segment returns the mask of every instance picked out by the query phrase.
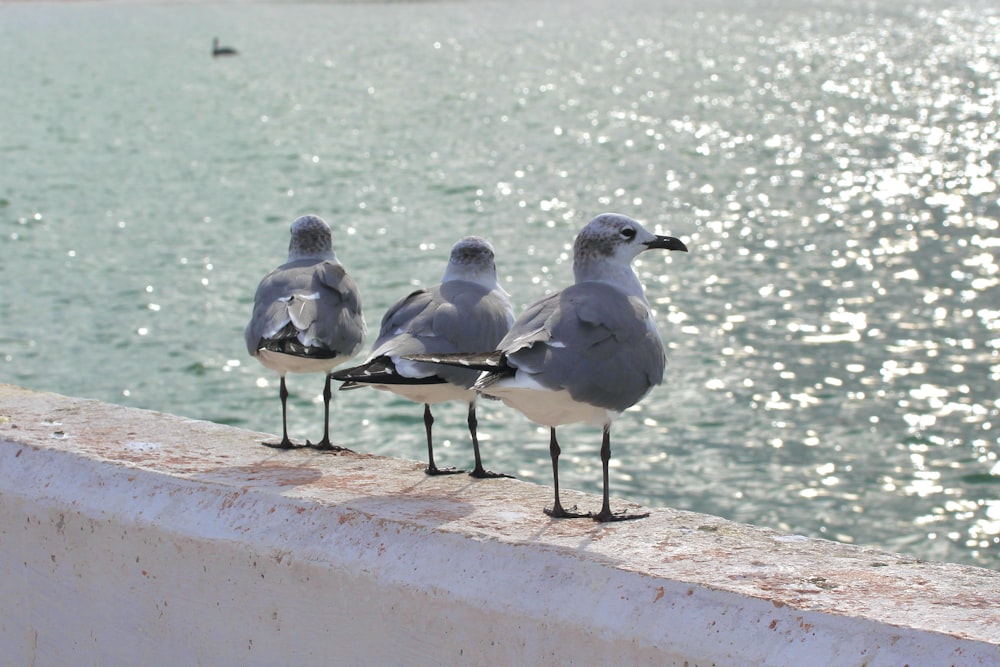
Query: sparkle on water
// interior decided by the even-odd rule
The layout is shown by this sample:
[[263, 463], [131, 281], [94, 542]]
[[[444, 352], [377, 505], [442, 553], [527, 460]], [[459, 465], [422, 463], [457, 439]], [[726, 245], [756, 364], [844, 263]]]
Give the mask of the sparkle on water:
[[[289, 222], [302, 213], [318, 213], [333, 225], [336, 253], [360, 284], [370, 328], [407, 289], [435, 282], [452, 242], [470, 233], [488, 237], [496, 248], [498, 271], [517, 308], [571, 281], [572, 235], [597, 212], [619, 211], [689, 244], [683, 257], [643, 255], [635, 262], [669, 350], [666, 383], [615, 423], [611, 493], [645, 503], [687, 508], [806, 534], [996, 568], [1000, 563], [1000, 305], [997, 300], [1000, 203], [1000, 11], [990, 2], [739, 1], [515, 3], [141, 5], [77, 3], [0, 3], [0, 58], [7, 72], [1, 141], [6, 167], [0, 183], [0, 379], [34, 388], [103, 399], [272, 432], [281, 426], [276, 380], [244, 355], [241, 333], [259, 276], [285, 257]], [[349, 392], [334, 400], [336, 439], [353, 448], [421, 460], [424, 434], [410, 403], [376, 392]], [[482, 402], [480, 433], [487, 467], [550, 484], [546, 433], [494, 403]], [[599, 432], [571, 426], [563, 437], [565, 486], [600, 490]], [[315, 438], [322, 425], [320, 377], [291, 376], [291, 435]], [[436, 410], [442, 463], [471, 466], [462, 405]], [[240, 47], [240, 57], [213, 61], [207, 48], [216, 33]]]

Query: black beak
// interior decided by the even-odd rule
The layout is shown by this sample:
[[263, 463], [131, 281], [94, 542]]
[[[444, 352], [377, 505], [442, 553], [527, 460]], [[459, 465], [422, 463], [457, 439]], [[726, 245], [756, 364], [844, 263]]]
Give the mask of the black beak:
[[674, 250], [686, 252], [689, 250], [684, 243], [677, 238], [666, 236], [658, 236], [653, 240], [645, 243], [646, 249], [659, 249]]

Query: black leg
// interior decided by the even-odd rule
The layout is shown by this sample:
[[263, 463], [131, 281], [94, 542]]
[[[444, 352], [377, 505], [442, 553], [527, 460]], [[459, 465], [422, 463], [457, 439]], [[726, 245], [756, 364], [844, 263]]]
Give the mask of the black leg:
[[558, 459], [561, 453], [561, 449], [557, 441], [555, 427], [550, 427], [550, 455], [552, 463], [554, 486], [554, 502], [552, 508], [545, 508], [544, 512], [548, 515], [554, 518], [592, 518], [592, 513], [582, 513], [576, 512], [575, 506], [566, 511], [562, 506], [560, 500], [560, 496], [558, 476]]
[[330, 411], [330, 405], [332, 397], [331, 384], [331, 377], [328, 373], [325, 378], [325, 383], [323, 396], [324, 398], [324, 437], [323, 441], [329, 443]]
[[505, 474], [492, 472], [485, 469], [482, 464], [477, 432], [478, 421], [476, 416], [475, 403], [473, 400], [469, 405], [468, 418], [468, 425], [471, 436], [474, 449], [475, 467], [473, 471], [469, 473], [472, 477], [481, 479], [492, 478], [513, 478], [513, 476]]
[[332, 398], [331, 383], [331, 377], [328, 373], [326, 376], [323, 395], [324, 401], [324, 437], [319, 443], [313, 444], [307, 441], [306, 445], [316, 449], [326, 451], [339, 451], [350, 452], [351, 450], [339, 446], [333, 445], [329, 438], [330, 412], [330, 403]]
[[433, 455], [432, 432], [432, 425], [434, 421], [429, 404], [425, 404], [424, 409], [424, 421], [427, 441], [428, 455], [428, 465], [424, 473], [433, 476], [438, 475], [455, 474], [464, 471], [452, 468], [439, 469], [435, 464]]
[[648, 517], [650, 513], [635, 513], [631, 514], [626, 511], [615, 513], [610, 510], [609, 487], [610, 436], [610, 424], [605, 424], [603, 431], [603, 437], [602, 441], [601, 454], [603, 474], [603, 502], [601, 511], [593, 517], [596, 521], [603, 522], [622, 521]]
[[283, 374], [280, 378], [279, 396], [281, 401], [282, 410], [283, 434], [282, 440], [278, 443], [270, 443], [266, 442], [262, 443], [266, 446], [279, 449], [291, 449], [297, 447], [290, 440], [287, 433], [287, 404], [288, 392]]

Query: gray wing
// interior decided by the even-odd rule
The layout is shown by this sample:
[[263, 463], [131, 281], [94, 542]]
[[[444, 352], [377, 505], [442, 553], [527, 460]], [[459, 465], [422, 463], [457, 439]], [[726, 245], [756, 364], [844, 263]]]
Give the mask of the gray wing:
[[249, 353], [254, 354], [263, 347], [287, 345], [289, 354], [328, 356], [353, 355], [361, 345], [365, 331], [360, 295], [353, 280], [339, 263], [327, 261], [301, 260], [282, 265], [267, 275], [258, 286], [252, 317], [245, 330], [245, 340]]
[[562, 292], [557, 292], [539, 300], [530, 306], [519, 316], [510, 329], [498, 345], [498, 349], [507, 355], [511, 355], [520, 350], [531, 346], [537, 343], [544, 343], [551, 339], [551, 331], [550, 320], [554, 317], [558, 317], [559, 303]]
[[504, 341], [508, 365], [532, 375], [537, 382], [551, 389], [566, 389], [574, 399], [594, 405], [621, 411], [634, 404], [655, 385], [662, 382], [665, 360], [663, 345], [649, 318], [648, 308], [640, 299], [628, 296], [603, 283], [590, 282], [576, 284], [537, 303], [520, 318]]
[[[473, 353], [493, 351], [508, 330], [513, 319], [509, 302], [503, 294], [488, 289], [476, 283], [461, 281], [449, 281], [433, 288], [415, 291], [392, 306], [383, 318], [379, 337], [369, 358], [431, 353]], [[436, 375], [454, 384], [471, 387], [478, 375], [478, 371], [432, 364], [413, 362], [419, 374]]]

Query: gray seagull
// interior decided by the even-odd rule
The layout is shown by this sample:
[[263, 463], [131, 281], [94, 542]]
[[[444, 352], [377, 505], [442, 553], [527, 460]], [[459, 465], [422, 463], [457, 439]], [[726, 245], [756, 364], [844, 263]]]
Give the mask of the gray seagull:
[[[574, 284], [534, 303], [519, 317], [494, 351], [478, 355], [418, 355], [412, 359], [466, 367], [483, 371], [473, 388], [483, 395], [498, 399], [524, 413], [533, 422], [550, 427], [550, 452], [554, 483], [554, 503], [545, 513], [556, 518], [592, 518], [601, 522], [643, 518], [649, 513], [611, 512], [609, 493], [610, 428], [613, 420], [662, 382], [666, 355], [641, 285], [630, 264], [643, 250], [656, 249], [688, 251], [678, 238], [654, 235], [628, 216], [608, 213], [597, 216], [581, 230], [574, 244]], [[556, 426], [580, 422], [602, 427], [603, 505], [597, 514], [564, 509], [560, 501], [558, 474], [559, 445], [556, 436]]]
[[333, 252], [330, 226], [318, 216], [307, 215], [296, 219], [292, 225], [287, 261], [266, 275], [257, 288], [252, 316], [244, 331], [248, 352], [265, 366], [279, 374], [283, 427], [282, 441], [265, 445], [286, 449], [295, 447], [287, 433], [287, 392], [285, 378], [286, 373], [324, 373], [326, 377], [324, 392], [324, 438], [317, 444], [306, 442], [306, 446], [329, 450], [343, 450], [329, 442], [329, 412], [332, 393], [329, 373], [360, 350], [366, 330], [358, 289]]
[[436, 354], [457, 352], [474, 353], [493, 350], [508, 331], [514, 318], [508, 295], [498, 284], [493, 247], [482, 238], [471, 236], [455, 242], [441, 283], [433, 287], [417, 290], [396, 302], [383, 316], [379, 335], [367, 360], [361, 365], [333, 373], [333, 379], [345, 382], [340, 389], [350, 389], [367, 386], [391, 392], [423, 405], [428, 454], [427, 475], [464, 472], [453, 468], [437, 468], [433, 453], [431, 404], [462, 399], [468, 403], [468, 425], [474, 450], [475, 466], [470, 475], [477, 478], [508, 477], [483, 468], [478, 440], [475, 404], [477, 394], [472, 388], [480, 372], [473, 370], [407, 360], [404, 355], [428, 353]]

